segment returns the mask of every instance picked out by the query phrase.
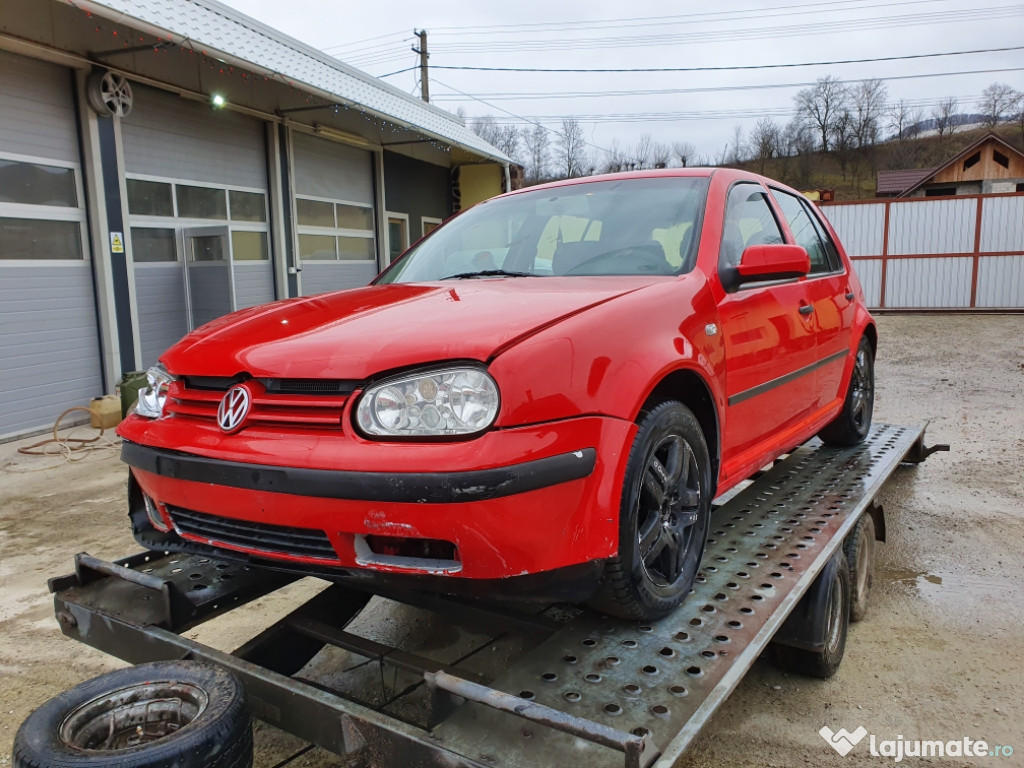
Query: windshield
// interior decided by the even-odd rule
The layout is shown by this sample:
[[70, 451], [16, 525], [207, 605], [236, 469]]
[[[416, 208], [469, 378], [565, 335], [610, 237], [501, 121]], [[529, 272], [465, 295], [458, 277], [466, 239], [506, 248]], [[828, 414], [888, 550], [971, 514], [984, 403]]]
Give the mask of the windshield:
[[527, 192], [483, 202], [447, 223], [415, 247], [377, 281], [381, 283], [400, 283], [456, 279], [574, 275], [675, 275], [692, 270], [697, 250], [697, 231], [708, 185], [708, 177], [663, 177], [582, 183]]

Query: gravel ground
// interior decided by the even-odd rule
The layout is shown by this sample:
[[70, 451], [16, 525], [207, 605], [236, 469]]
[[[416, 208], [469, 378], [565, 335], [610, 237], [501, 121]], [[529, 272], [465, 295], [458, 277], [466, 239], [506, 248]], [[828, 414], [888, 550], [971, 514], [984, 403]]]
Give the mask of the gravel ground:
[[[1024, 341], [1024, 316], [880, 316], [881, 343], [877, 363], [876, 420], [905, 424], [929, 421], [928, 442], [950, 442], [953, 452], [936, 454], [918, 468], [899, 470], [878, 498], [887, 512], [889, 541], [877, 549], [875, 588], [868, 618], [852, 627], [842, 668], [828, 682], [788, 676], [761, 659], [723, 706], [680, 766], [755, 767], [882, 765], [894, 762], [892, 757], [869, 757], [866, 742], [844, 759], [821, 740], [817, 730], [864, 727], [880, 741], [977, 739], [1018, 749], [1013, 758], [904, 758], [906, 765], [1024, 765], [1024, 671]], [[45, 586], [46, 578], [68, 572], [75, 551], [112, 559], [136, 551], [125, 520], [124, 472], [113, 452], [97, 451], [78, 463], [15, 454], [20, 443], [0, 446], [0, 766], [9, 765], [14, 731], [31, 710], [58, 692], [122, 663], [60, 635]], [[305, 580], [190, 635], [228, 650], [253, 632], [254, 623], [272, 621], [320, 587]], [[425, 645], [453, 648], [472, 639], [454, 637], [414, 611], [375, 600], [365, 621], [391, 637], [415, 636]], [[339, 759], [261, 724], [257, 730], [257, 768], [341, 766]]]

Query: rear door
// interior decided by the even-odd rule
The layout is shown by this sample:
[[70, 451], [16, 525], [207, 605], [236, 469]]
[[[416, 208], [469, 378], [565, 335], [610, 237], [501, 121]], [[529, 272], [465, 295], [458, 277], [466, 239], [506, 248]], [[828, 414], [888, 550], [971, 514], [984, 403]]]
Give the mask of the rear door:
[[[727, 405], [723, 458], [725, 475], [744, 470], [764, 454], [772, 451], [795, 435], [810, 410], [815, 394], [814, 369], [817, 358], [814, 314], [802, 279], [747, 284], [724, 296], [719, 305], [720, 330], [726, 353], [726, 383]], [[767, 190], [757, 183], [737, 183], [728, 192], [719, 259], [719, 270], [737, 266], [744, 248], [752, 245], [784, 242], [783, 231], [768, 200]]]

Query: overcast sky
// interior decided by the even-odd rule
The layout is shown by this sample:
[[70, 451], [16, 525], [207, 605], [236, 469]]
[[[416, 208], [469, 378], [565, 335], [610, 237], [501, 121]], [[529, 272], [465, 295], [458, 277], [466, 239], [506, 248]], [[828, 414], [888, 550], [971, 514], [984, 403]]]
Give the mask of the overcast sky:
[[[557, 128], [560, 117], [578, 117], [592, 146], [631, 145], [645, 132], [663, 144], [686, 140], [711, 161], [732, 137], [736, 124], [747, 130], [766, 113], [782, 124], [791, 118], [793, 96], [801, 85], [828, 73], [845, 80], [886, 78], [890, 101], [910, 99], [927, 113], [938, 100], [952, 95], [968, 113], [984, 87], [997, 80], [1024, 92], [1024, 50], [882, 62], [704, 72], [625, 73], [543, 73], [448, 70], [439, 67], [491, 67], [609, 69], [646, 68], [744, 67], [916, 55], [1024, 46], [1024, 2], [1007, 0], [731, 0], [715, 3], [687, 3], [653, 0], [639, 2], [520, 0], [502, 3], [389, 0], [359, 4], [327, 0], [223, 0], [239, 10], [379, 77], [417, 65], [413, 29], [428, 30], [431, 101], [453, 112], [461, 106], [469, 117], [488, 114], [523, 126], [525, 120]], [[419, 95], [417, 68], [385, 78], [390, 84]], [[1012, 71], [953, 74], [971, 71], [1005, 69]]]

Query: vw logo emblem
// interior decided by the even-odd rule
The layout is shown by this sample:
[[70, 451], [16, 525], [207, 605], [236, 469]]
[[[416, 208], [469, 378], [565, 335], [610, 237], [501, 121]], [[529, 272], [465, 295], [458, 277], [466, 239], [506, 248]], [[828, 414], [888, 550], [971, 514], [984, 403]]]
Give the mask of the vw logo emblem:
[[226, 433], [231, 433], [240, 429], [244, 424], [251, 406], [251, 395], [249, 389], [240, 385], [230, 388], [221, 401], [218, 409], [217, 418], [220, 428]]

